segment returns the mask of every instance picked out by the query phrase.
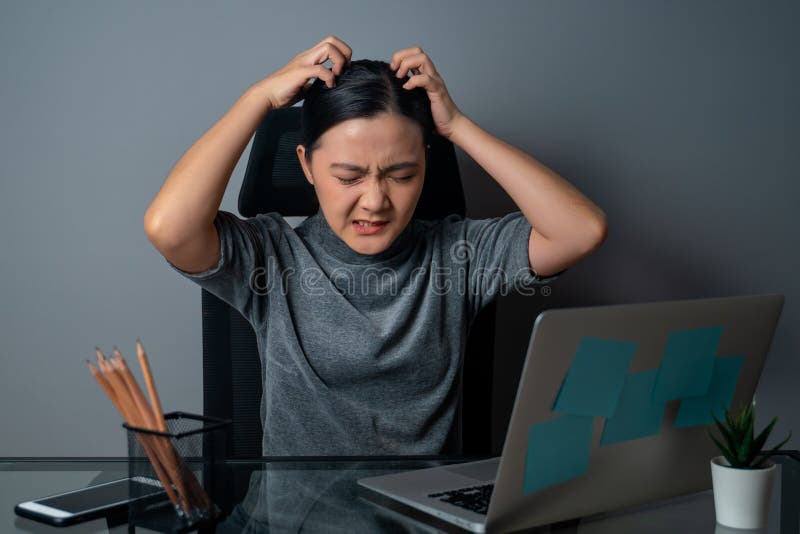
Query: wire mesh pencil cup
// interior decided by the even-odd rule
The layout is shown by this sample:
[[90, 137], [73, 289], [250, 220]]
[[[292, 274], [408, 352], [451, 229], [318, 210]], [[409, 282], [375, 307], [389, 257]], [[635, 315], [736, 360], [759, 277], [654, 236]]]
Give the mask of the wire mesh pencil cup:
[[231, 421], [181, 412], [170, 412], [163, 416], [169, 432], [161, 432], [122, 423], [127, 432], [129, 479], [129, 526], [138, 526], [159, 532], [188, 532], [213, 522], [220, 516], [220, 510], [209, 497], [219, 465], [224, 459], [225, 430]]

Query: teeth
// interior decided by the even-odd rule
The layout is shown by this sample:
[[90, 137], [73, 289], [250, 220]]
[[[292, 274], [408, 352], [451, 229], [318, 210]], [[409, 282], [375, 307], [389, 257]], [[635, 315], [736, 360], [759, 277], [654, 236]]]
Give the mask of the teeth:
[[361, 226], [378, 226], [381, 224], [371, 224], [364, 221], [358, 221], [358, 224]]

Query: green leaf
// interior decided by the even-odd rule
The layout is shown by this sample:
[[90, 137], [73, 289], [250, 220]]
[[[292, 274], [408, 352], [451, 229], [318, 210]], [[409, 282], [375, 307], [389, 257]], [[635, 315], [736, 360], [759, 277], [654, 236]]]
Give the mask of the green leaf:
[[744, 417], [746, 426], [751, 427], [754, 425], [755, 417], [754, 407], [753, 404], [748, 404], [744, 411]]
[[757, 438], [754, 441], [754, 446], [757, 451], [761, 451], [764, 447], [765, 443], [769, 436], [774, 426], [777, 421], [777, 417], [774, 417], [768, 425], [768, 426], [764, 428]]
[[720, 433], [724, 439], [729, 450], [736, 450], [738, 441], [737, 441], [728, 428], [727, 428], [712, 414], [712, 416]]
[[742, 428], [743, 432], [747, 433], [748, 432], [752, 433], [754, 426], [755, 419], [754, 418], [754, 414], [752, 409], [752, 405], [748, 405], [742, 412]]
[[[724, 413], [727, 425], [729, 428], [733, 428], [737, 425], [735, 425], [735, 421], [732, 414], [729, 410], [725, 409]], [[724, 403], [723, 402], [722, 405], [724, 409], [725, 407]]]
[[781, 448], [786, 442], [788, 442], [791, 437], [791, 430], [790, 432], [786, 439], [781, 442], [777, 445], [772, 448], [769, 452], [775, 452]]
[[[768, 453], [773, 453], [779, 450], [791, 437], [791, 431], [786, 439], [771, 449]], [[756, 465], [757, 468], [762, 468], [767, 466], [764, 465], [770, 454], [763, 455], [759, 460]]]
[[[771, 433], [777, 420], [777, 416], [755, 437], [755, 396], [750, 403], [744, 403], [736, 410], [730, 409], [721, 402], [722, 412], [725, 420], [724, 424], [711, 409], [711, 416], [721, 437], [719, 439], [708, 430], [709, 435], [731, 466], [742, 468], [756, 468], [763, 467], [768, 458], [768, 454], [763, 453], [764, 445]], [[788, 437], [770, 450], [770, 453], [779, 450], [791, 437], [791, 431]]]
[[737, 428], [742, 428], [740, 427], [744, 426], [744, 422], [746, 417], [747, 407], [743, 405], [737, 413], [736, 411], [735, 419]]
[[745, 406], [740, 409], [734, 416], [733, 421], [733, 426], [732, 430], [733, 438], [737, 444], [743, 440], [747, 429], [747, 407]]
[[735, 466], [736, 462], [734, 455], [713, 436], [709, 432], [709, 435], [714, 442], [716, 444], [720, 451], [732, 466]]
[[773, 447], [769, 450], [769, 454], [765, 454], [759, 461], [757, 467], [764, 467], [764, 462], [766, 462], [770, 455], [778, 450], [785, 445], [788, 440], [792, 437], [792, 433], [790, 431], [786, 439], [782, 441]]
[[[740, 463], [746, 466], [749, 465], [753, 458], [754, 454], [752, 454], [753, 448], [752, 449], [753, 442], [752, 431], [752, 427], [750, 427], [749, 431], [745, 433], [744, 437], [738, 448], [738, 458]], [[758, 449], [754, 450], [757, 454]]]

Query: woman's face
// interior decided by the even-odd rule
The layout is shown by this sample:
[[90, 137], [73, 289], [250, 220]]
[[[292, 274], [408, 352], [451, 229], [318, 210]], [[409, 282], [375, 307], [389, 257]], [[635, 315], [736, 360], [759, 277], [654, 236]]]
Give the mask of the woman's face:
[[305, 146], [298, 145], [297, 152], [305, 176], [315, 189], [323, 215], [331, 228], [352, 250], [364, 254], [376, 254], [388, 248], [410, 221], [422, 189], [425, 172], [425, 153], [421, 127], [403, 115], [383, 113], [374, 117], [351, 119], [340, 123], [326, 131], [319, 139], [319, 147], [313, 151], [310, 169], [305, 159]]

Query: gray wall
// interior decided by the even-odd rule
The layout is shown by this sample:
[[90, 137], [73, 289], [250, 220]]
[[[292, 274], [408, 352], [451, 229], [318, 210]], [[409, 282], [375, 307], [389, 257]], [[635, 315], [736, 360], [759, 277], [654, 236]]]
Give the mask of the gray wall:
[[[149, 351], [165, 409], [202, 410], [200, 289], [171, 270], [143, 235], [142, 215], [177, 159], [247, 88], [332, 32], [351, 44], [355, 58], [388, 58], [397, 49], [420, 44], [441, 72], [456, 103], [473, 121], [552, 167], [608, 213], [609, 237], [603, 247], [554, 284], [551, 297], [502, 297], [495, 442], [501, 443], [532, 321], [540, 310], [551, 307], [770, 292], [785, 292], [787, 300], [758, 390], [760, 426], [778, 414], [777, 438], [800, 426], [795, 385], [800, 369], [798, 254], [794, 212], [798, 206], [798, 129], [798, 3], [729, 1], [485, 2], [159, 2], [17, 1], [0, 3], [0, 173], [0, 362], [0, 456], [124, 455], [125, 443], [118, 415], [90, 377], [84, 363], [97, 343], [107, 351], [116, 343], [133, 363], [137, 336]], [[460, 150], [470, 217], [498, 216], [516, 208], [497, 183]], [[234, 173], [222, 207], [234, 211], [249, 146]]]

